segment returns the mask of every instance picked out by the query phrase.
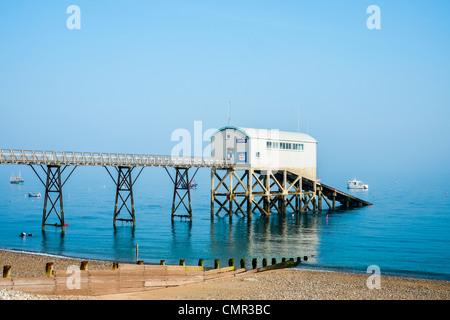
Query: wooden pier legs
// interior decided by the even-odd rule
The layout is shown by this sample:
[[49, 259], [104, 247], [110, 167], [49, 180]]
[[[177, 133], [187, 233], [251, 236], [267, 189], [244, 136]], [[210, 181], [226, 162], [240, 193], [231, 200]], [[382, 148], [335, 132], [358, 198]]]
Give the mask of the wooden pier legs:
[[[252, 179], [252, 170], [244, 170], [244, 172], [241, 176], [237, 174], [236, 170], [232, 169], [220, 169], [211, 168], [211, 217], [218, 215], [222, 210], [226, 212], [231, 219], [234, 214], [238, 215], [241, 214], [250, 218], [251, 218], [253, 210], [252, 207], [253, 197], [251, 185]], [[219, 209], [215, 212], [214, 204], [216, 203], [220, 205]], [[223, 177], [221, 176], [219, 171], [226, 171]], [[219, 182], [217, 186], [215, 186], [215, 179], [217, 178]]]
[[[241, 168], [223, 169], [211, 168], [211, 218], [223, 211], [231, 217], [240, 214], [251, 219], [253, 213], [257, 210], [264, 216], [270, 216], [272, 211], [276, 211], [280, 214], [286, 214], [288, 210], [293, 212], [318, 211], [322, 209], [322, 200], [324, 200], [329, 207], [334, 209], [334, 205], [327, 200], [320, 186], [316, 182], [306, 179], [299, 173], [295, 173], [282, 169], [277, 170], [265, 169]], [[218, 208], [214, 206], [219, 204]]]
[[[135, 167], [120, 166], [115, 168], [118, 174], [117, 180], [116, 181], [106, 166], [105, 168], [111, 177], [114, 182], [116, 186], [115, 209], [114, 208], [113, 226], [116, 227], [116, 221], [121, 221], [132, 222], [134, 228], [136, 224], [135, 215], [134, 199], [133, 192], [133, 186], [143, 169], [143, 166], [134, 180], [132, 178], [132, 172]], [[118, 218], [118, 217], [124, 207], [130, 216], [127, 218]]]
[[[35, 169], [31, 164], [30, 166], [36, 174], [41, 182], [45, 188], [45, 193], [43, 213], [42, 224], [42, 231], [45, 232], [45, 226], [48, 225], [59, 227], [61, 227], [62, 233], [65, 233], [65, 225], [64, 214], [63, 199], [62, 188], [65, 183], [73, 172], [77, 166], [75, 166], [64, 181], [62, 179], [62, 174], [68, 166], [66, 165], [61, 169], [61, 165], [48, 165], [46, 170], [41, 164], [41, 167], [45, 173], [46, 177], [46, 182], [43, 181]], [[47, 222], [48, 218], [53, 211], [56, 215], [58, 222], [51, 224]], [[51, 208], [47, 211], [48, 207]]]

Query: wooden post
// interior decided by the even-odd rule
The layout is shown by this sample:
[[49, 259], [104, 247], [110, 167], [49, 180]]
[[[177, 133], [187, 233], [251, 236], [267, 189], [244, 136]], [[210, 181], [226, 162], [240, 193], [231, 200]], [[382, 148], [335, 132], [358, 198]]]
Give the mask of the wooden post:
[[247, 215], [248, 219], [251, 219], [252, 217], [252, 213], [253, 195], [253, 186], [252, 181], [253, 173], [253, 169], [249, 169], [247, 172]]
[[87, 270], [88, 268], [88, 261], [81, 261], [80, 270]]
[[276, 263], [276, 258], [272, 258], [272, 265], [275, 265]]
[[245, 258], [244, 258], [240, 260], [240, 264], [241, 268], [244, 268], [245, 270], [246, 266], [246, 262]]
[[138, 260], [137, 263], [139, 265], [144, 265], [144, 261], [142, 260]]
[[232, 259], [229, 259], [228, 265], [231, 267], [235, 267], [234, 260], [235, 259], [230, 258]]
[[138, 261], [138, 244], [136, 244], [136, 264]]
[[117, 262], [113, 262], [112, 270], [117, 270], [119, 267], [119, 263]]
[[313, 207], [313, 211], [317, 211], [317, 183], [318, 182], [314, 181], [312, 200], [311, 200]]
[[210, 212], [212, 220], [214, 217], [214, 208], [215, 196], [214, 183], [216, 170], [215, 168], [211, 168], [211, 212]]
[[229, 206], [229, 215], [231, 220], [233, 215], [234, 214], [233, 209], [233, 201], [234, 197], [233, 190], [233, 174], [234, 170], [232, 169], [230, 169], [228, 170], [229, 174], [229, 190], [228, 194]]
[[271, 209], [270, 202], [271, 193], [270, 192], [270, 170], [267, 170], [264, 179], [263, 178], [266, 191], [265, 189], [264, 204], [264, 210], [266, 215], [269, 216], [270, 214]]
[[282, 212], [284, 215], [287, 211], [287, 174], [287, 170], [283, 170], [283, 175], [282, 188], [283, 186], [282, 195], [282, 205], [281, 210], [282, 208]]
[[203, 259], [199, 259], [198, 266], [204, 267], [202, 266], [204, 266], [204, 262]]
[[321, 211], [322, 211], [322, 199], [323, 195], [322, 193], [322, 189], [320, 186], [318, 189], [318, 210]]
[[252, 261], [252, 268], [255, 269], [257, 268], [257, 258], [253, 258]]
[[336, 196], [336, 192], [333, 192], [332, 203], [332, 210], [335, 210]]
[[262, 266], [265, 267], [267, 267], [267, 258], [263, 258], [262, 262]]
[[179, 265], [181, 266], [185, 266], [185, 259], [180, 259]]
[[165, 265], [165, 260], [160, 260], [160, 265]]
[[10, 276], [11, 270], [11, 266], [9, 265], [4, 265], [3, 270], [3, 278], [9, 278]]
[[45, 275], [47, 277], [52, 277], [53, 269], [53, 263], [51, 262], [47, 263], [46, 262]]
[[301, 258], [299, 257], [297, 257], [297, 264], [300, 264], [301, 262]]
[[299, 193], [300, 191], [299, 200], [299, 212], [302, 212], [303, 210], [303, 201], [302, 203], [303, 195], [303, 178], [302, 176], [299, 180]]
[[215, 259], [214, 262], [214, 269], [219, 269], [219, 259]]

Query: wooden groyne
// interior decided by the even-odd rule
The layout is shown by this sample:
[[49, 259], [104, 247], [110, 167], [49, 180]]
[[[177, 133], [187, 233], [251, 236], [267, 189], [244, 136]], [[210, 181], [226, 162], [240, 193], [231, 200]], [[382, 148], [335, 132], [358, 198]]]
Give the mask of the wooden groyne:
[[262, 259], [262, 264], [259, 268], [257, 259], [252, 259], [251, 266], [247, 266], [245, 259], [241, 259], [237, 268], [233, 259], [229, 259], [227, 267], [220, 267], [220, 261], [215, 259], [214, 268], [207, 269], [203, 266], [203, 262], [201, 258], [197, 266], [186, 266], [184, 260], [180, 260], [180, 265], [166, 265], [163, 259], [159, 265], [144, 264], [140, 261], [136, 264], [113, 262], [110, 270], [88, 270], [88, 261], [82, 261], [80, 266], [72, 266], [65, 270], [53, 270], [53, 263], [47, 263], [44, 277], [18, 278], [10, 278], [11, 266], [3, 266], [3, 278], [0, 278], [0, 289], [7, 289], [34, 294], [57, 295], [99, 295], [142, 291], [184, 285], [218, 279], [243, 275], [275, 269], [292, 267], [296, 266], [302, 261], [299, 256], [296, 260], [283, 258], [281, 262], [277, 262], [275, 258], [271, 259], [272, 264], [268, 264], [267, 258]]

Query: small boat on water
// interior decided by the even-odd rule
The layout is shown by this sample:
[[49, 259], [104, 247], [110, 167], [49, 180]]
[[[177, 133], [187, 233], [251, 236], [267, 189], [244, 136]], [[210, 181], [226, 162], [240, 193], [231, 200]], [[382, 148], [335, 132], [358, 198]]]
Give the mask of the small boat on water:
[[24, 179], [20, 177], [20, 170], [19, 172], [19, 177], [15, 177], [13, 172], [10, 178], [10, 183], [13, 184], [22, 184], [24, 183]]
[[363, 183], [364, 182], [354, 179], [350, 181], [348, 181], [347, 186], [348, 189], [364, 189], [368, 189], [368, 185]]
[[[197, 188], [197, 184], [196, 182], [192, 182], [190, 183], [189, 184], [189, 189], [195, 189]], [[187, 187], [186, 183], [183, 183], [180, 188], [183, 189], [188, 189], [188, 185]]]
[[41, 194], [39, 193], [33, 193], [32, 192], [28, 193], [28, 196], [31, 197], [41, 197]]

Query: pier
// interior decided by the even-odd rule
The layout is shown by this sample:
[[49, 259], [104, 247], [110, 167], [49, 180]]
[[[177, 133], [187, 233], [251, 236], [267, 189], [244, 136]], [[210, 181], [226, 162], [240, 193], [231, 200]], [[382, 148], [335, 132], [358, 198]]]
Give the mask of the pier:
[[[319, 180], [304, 176], [301, 172], [295, 172], [285, 169], [242, 167], [229, 159], [218, 157], [188, 157], [161, 155], [52, 151], [0, 149], [0, 164], [27, 165], [31, 167], [45, 188], [45, 193], [42, 224], [43, 232], [46, 225], [61, 227], [62, 232], [65, 233], [65, 225], [63, 199], [63, 187], [78, 166], [95, 166], [104, 167], [116, 186], [115, 202], [113, 216], [113, 226], [118, 221], [126, 221], [137, 225], [134, 204], [133, 187], [145, 167], [161, 167], [166, 170], [173, 184], [173, 201], [171, 218], [179, 217], [193, 220], [193, 212], [191, 202], [191, 190], [188, 186], [199, 169], [206, 168], [211, 170], [211, 217], [223, 212], [231, 218], [235, 215], [243, 216], [251, 219], [253, 213], [257, 212], [268, 217], [274, 209], [277, 213], [286, 213], [289, 207], [295, 213], [307, 211], [320, 211], [324, 209], [334, 210], [338, 208], [336, 201], [345, 209], [370, 205], [372, 204], [368, 202], [321, 183]], [[52, 224], [47, 222], [50, 216], [56, 217], [57, 222]], [[178, 213], [183, 207], [186, 213]], [[168, 169], [175, 170], [173, 175]]]

